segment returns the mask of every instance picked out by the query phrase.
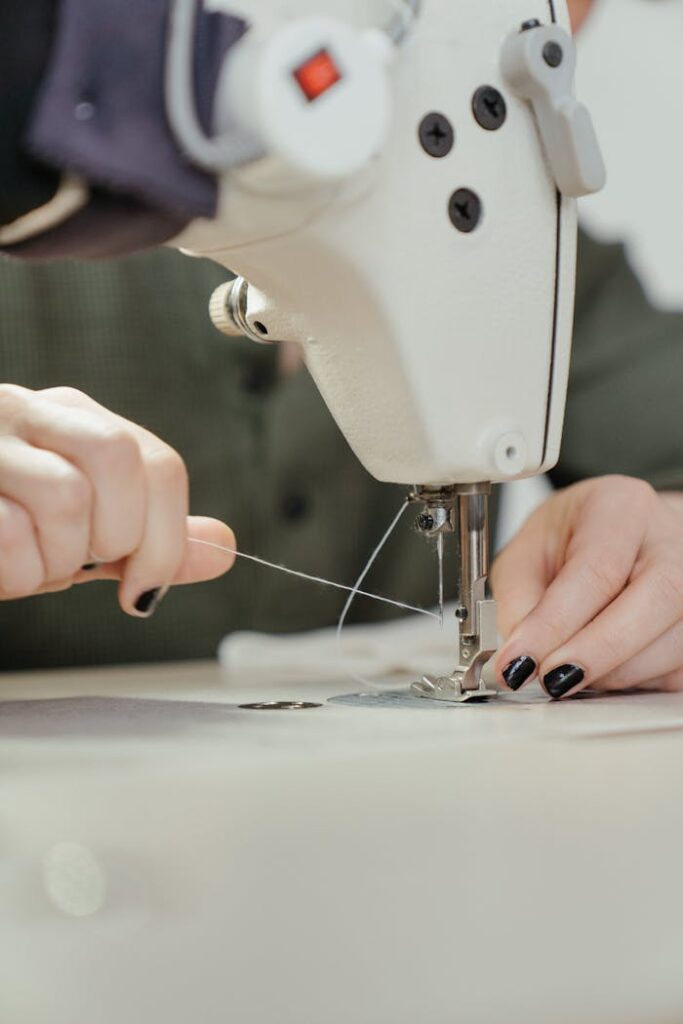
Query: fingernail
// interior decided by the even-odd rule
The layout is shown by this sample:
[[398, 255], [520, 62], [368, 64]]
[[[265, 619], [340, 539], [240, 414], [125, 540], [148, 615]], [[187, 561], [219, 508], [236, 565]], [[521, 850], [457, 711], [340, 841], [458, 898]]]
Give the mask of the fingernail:
[[135, 602], [134, 607], [137, 612], [146, 617], [150, 617], [153, 614], [165, 593], [161, 587], [157, 587], [142, 593]]
[[523, 655], [513, 660], [503, 671], [502, 675], [507, 685], [514, 691], [518, 690], [533, 674], [536, 670], [537, 666], [535, 660], [529, 656]]
[[559, 699], [583, 681], [585, 674], [583, 670], [577, 666], [571, 664], [567, 664], [556, 668], [547, 674], [544, 678], [543, 682], [546, 689], [550, 696], [554, 699]]

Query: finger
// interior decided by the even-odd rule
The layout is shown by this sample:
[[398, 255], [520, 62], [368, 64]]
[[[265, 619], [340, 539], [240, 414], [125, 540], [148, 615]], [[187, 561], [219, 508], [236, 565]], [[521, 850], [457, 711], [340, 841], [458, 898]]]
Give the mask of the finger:
[[[187, 520], [187, 535], [184, 556], [172, 584], [177, 585], [204, 582], [221, 576], [231, 568], [235, 560], [236, 541], [234, 533], [226, 524], [211, 518], [190, 516]], [[77, 583], [86, 583], [95, 580], [122, 580], [126, 566], [124, 560], [115, 563], [103, 564], [91, 570], [79, 572], [73, 580]], [[219, 550], [226, 547], [227, 551]]]
[[136, 549], [141, 541], [145, 522], [146, 486], [142, 454], [136, 437], [127, 422], [76, 390], [67, 388], [54, 388], [35, 394], [21, 426], [22, 435], [29, 443], [61, 454], [78, 467], [91, 482], [93, 495], [90, 545], [94, 557], [101, 561], [114, 561], [126, 556]]
[[630, 516], [623, 516], [623, 496], [616, 485], [597, 488], [586, 503], [573, 511], [573, 530], [564, 555], [564, 562], [539, 602], [514, 631], [499, 653], [495, 664], [502, 678], [506, 666], [521, 658], [526, 658], [538, 665], [546, 662], [549, 655], [560, 648], [609, 605], [625, 586], [632, 572], [640, 550], [644, 533], [644, 516], [632, 507]]
[[72, 576], [87, 559], [89, 545], [92, 492], [88, 480], [73, 464], [55, 453], [32, 447], [20, 438], [6, 435], [0, 438], [0, 487], [2, 494], [23, 507], [32, 520], [39, 543], [45, 575], [45, 582], [60, 580]]
[[645, 572], [630, 584], [619, 597], [585, 627], [543, 661], [540, 671], [545, 689], [556, 699], [572, 694], [609, 674], [645, 650], [683, 617], [683, 570], [673, 563], [661, 568]]
[[[551, 499], [533, 513], [494, 562], [490, 578], [497, 609], [498, 631], [507, 639], [539, 603], [552, 579], [557, 561], [557, 551], [560, 540]], [[509, 644], [505, 644], [494, 659], [498, 675], [511, 689], [516, 690], [536, 675], [537, 661], [526, 653], [510, 654]]]
[[45, 581], [45, 570], [39, 545], [30, 516], [19, 504], [6, 498], [0, 498], [0, 599], [14, 599], [28, 596], [38, 591]]
[[[146, 501], [142, 535], [136, 548], [127, 560], [119, 590], [119, 601], [123, 610], [132, 615], [146, 617], [150, 615], [177, 574], [185, 552], [186, 522], [188, 507], [188, 479], [183, 461], [173, 449], [145, 429], [114, 416], [134, 437], [141, 453], [146, 489]], [[81, 408], [101, 408], [88, 397], [70, 389], [55, 389], [46, 393], [48, 398]]]
[[134, 428], [142, 453], [147, 485], [147, 498], [145, 520], [141, 542], [136, 550], [127, 561], [119, 590], [119, 601], [122, 609], [129, 614], [146, 617], [150, 615], [179, 571], [185, 552], [187, 532], [186, 522], [189, 502], [189, 493], [187, 471], [181, 458], [172, 448], [141, 428]]
[[635, 656], [594, 682], [592, 688], [606, 691], [630, 689], [635, 687], [642, 688], [651, 684], [656, 685], [683, 667], [683, 621], [679, 621], [650, 645]]
[[535, 514], [527, 521], [494, 561], [490, 575], [493, 594], [497, 604], [498, 628], [504, 637], [509, 636], [518, 625], [539, 603], [551, 579], [552, 565], [547, 556], [546, 547], [543, 542], [544, 528], [541, 517]]

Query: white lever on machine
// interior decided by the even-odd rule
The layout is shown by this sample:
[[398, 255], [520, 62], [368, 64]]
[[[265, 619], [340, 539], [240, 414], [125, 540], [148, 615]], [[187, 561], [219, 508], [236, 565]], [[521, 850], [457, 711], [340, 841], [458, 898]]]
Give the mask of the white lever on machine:
[[577, 197], [600, 191], [606, 180], [605, 166], [589, 112], [574, 96], [573, 90], [576, 55], [575, 45], [570, 35], [557, 25], [543, 25], [534, 21], [525, 24], [520, 32], [512, 33], [505, 41], [502, 54], [502, 71], [511, 88], [521, 97], [531, 102], [537, 121], [543, 145], [559, 190], [564, 196]]

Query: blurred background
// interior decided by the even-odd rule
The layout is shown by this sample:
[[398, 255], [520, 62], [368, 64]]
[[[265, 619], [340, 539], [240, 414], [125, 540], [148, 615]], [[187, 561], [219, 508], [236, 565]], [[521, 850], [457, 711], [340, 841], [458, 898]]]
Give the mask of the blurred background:
[[[0, 359], [4, 379], [33, 388], [69, 383], [136, 422], [142, 422], [181, 451], [190, 466], [195, 510], [223, 518], [235, 526], [243, 550], [334, 579], [354, 579], [377, 540], [377, 521], [388, 522], [399, 500], [397, 492], [366, 489], [363, 472], [352, 458], [304, 374], [280, 380], [275, 351], [245, 341], [226, 344], [207, 319], [207, 297], [225, 275], [219, 267], [166, 252], [102, 265], [25, 266], [5, 262], [0, 275]], [[683, 193], [679, 183], [683, 168], [683, 63], [678, 55], [683, 37], [683, 0], [597, 0], [594, 13], [579, 40], [578, 92], [591, 109], [606, 158], [609, 182], [603, 193], [580, 203], [582, 225], [598, 241], [625, 242], [628, 255], [653, 304], [683, 311]], [[108, 584], [75, 589], [69, 594], [0, 604], [0, 630], [5, 640], [0, 669], [89, 661], [152, 660], [178, 656], [206, 656], [229, 629], [296, 629], [334, 621], [340, 610], [338, 593], [322, 590], [312, 608], [308, 585], [243, 564], [230, 577], [199, 588], [178, 588], [159, 619], [142, 625], [119, 614]], [[373, 590], [431, 604], [435, 592], [431, 564], [415, 546], [414, 562], [385, 553], [370, 580]], [[547, 490], [547, 482], [535, 480], [506, 487], [498, 547], [508, 539]], [[343, 0], [354, 4], [360, 21], [382, 22], [401, 0]], [[342, 0], [286, 0], [298, 9], [307, 4], [313, 10], [338, 6]], [[336, 524], [340, 507], [345, 509], [344, 527], [331, 543], [326, 524]], [[589, 407], [580, 417], [589, 441], [595, 427]], [[248, 11], [255, 11], [265, 0], [238, 0]], [[643, 356], [649, 364], [648, 331], [643, 330]], [[216, 6], [237, 6], [237, 0], [210, 0]], [[667, 378], [675, 403], [678, 381]]]
[[583, 226], [601, 241], [624, 240], [633, 267], [637, 270], [652, 302], [667, 308], [683, 309], [683, 64], [680, 53], [683, 42], [683, 4], [678, 0], [600, 0], [579, 42], [578, 92], [590, 106], [605, 154], [609, 182], [603, 193], [580, 203]]

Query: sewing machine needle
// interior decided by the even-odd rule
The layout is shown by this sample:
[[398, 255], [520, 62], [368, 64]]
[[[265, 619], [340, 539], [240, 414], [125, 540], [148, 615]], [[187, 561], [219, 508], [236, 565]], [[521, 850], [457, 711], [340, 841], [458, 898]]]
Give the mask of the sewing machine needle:
[[439, 614], [440, 625], [443, 629], [444, 613], [444, 596], [443, 573], [443, 533], [440, 533], [437, 538], [438, 572], [438, 592]]

